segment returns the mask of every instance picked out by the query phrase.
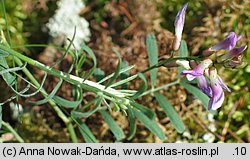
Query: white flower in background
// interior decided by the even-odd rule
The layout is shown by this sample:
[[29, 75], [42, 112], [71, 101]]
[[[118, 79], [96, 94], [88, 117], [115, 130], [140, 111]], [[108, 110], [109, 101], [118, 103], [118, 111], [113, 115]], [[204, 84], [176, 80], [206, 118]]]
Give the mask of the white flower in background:
[[11, 117], [13, 120], [17, 120], [19, 116], [23, 113], [24, 110], [22, 105], [13, 103], [12, 101], [9, 105], [10, 107]]
[[214, 114], [209, 113], [207, 117], [207, 118], [209, 122], [208, 129], [212, 131], [213, 132], [215, 132], [217, 129], [216, 124], [215, 126]]
[[47, 24], [47, 26], [50, 30], [49, 33], [52, 37], [65, 36], [65, 44], [69, 44], [69, 42], [66, 38], [72, 39], [72, 38], [74, 34], [74, 27], [76, 27], [76, 33], [75, 38], [73, 44], [75, 45], [76, 49], [80, 49], [80, 45], [85, 41], [89, 41], [90, 33], [89, 27], [89, 23], [83, 18], [79, 16], [79, 13], [85, 6], [82, 0], [62, 0], [58, 1], [58, 8], [55, 13], [55, 15], [51, 18]]
[[215, 139], [215, 136], [211, 133], [207, 133], [203, 135], [203, 139], [204, 141], [209, 143], [213, 143]]
[[185, 131], [182, 135], [184, 137], [188, 138], [189, 140], [193, 138], [192, 137], [189, 131]]

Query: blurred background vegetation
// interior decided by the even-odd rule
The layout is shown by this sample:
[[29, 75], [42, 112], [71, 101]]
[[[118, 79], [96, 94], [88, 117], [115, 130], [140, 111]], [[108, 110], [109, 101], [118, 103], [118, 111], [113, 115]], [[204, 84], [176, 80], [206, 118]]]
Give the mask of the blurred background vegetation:
[[[157, 112], [158, 121], [168, 138], [166, 142], [250, 142], [250, 79], [250, 51], [249, 47], [250, 39], [250, 0], [191, 0], [187, 10], [183, 39], [187, 41], [190, 55], [198, 55], [205, 49], [217, 43], [225, 37], [229, 31], [233, 31], [243, 36], [237, 45], [248, 45], [248, 50], [244, 52], [244, 58], [248, 65], [240, 69], [219, 69], [219, 73], [231, 89], [233, 93], [227, 93], [223, 106], [213, 115], [207, 112], [199, 101], [195, 99], [189, 94], [181, 86], [177, 85], [161, 91], [175, 107], [185, 123], [186, 131], [182, 134], [178, 134], [174, 129], [160, 107], [156, 103], [155, 99], [149, 95], [137, 101]], [[137, 65], [132, 74], [144, 69], [148, 66], [145, 39], [148, 34], [153, 32], [157, 38], [160, 56], [168, 57], [173, 37], [175, 16], [177, 12], [187, 0], [83, 0], [86, 6], [78, 13], [90, 23], [91, 36], [90, 41], [86, 43], [93, 49], [97, 57], [98, 65], [106, 74], [112, 73], [117, 63], [115, 54], [111, 54], [113, 45], [121, 52], [124, 61]], [[49, 35], [46, 25], [55, 12], [57, 5], [57, 0], [17, 0], [15, 1], [5, 1], [8, 24], [12, 46], [22, 46], [28, 44], [47, 44], [55, 42]], [[28, 104], [27, 99], [20, 98], [18, 102], [23, 106], [23, 113], [14, 118], [10, 116], [15, 112], [10, 105], [14, 103], [7, 103], [3, 108], [3, 119], [11, 124], [20, 134], [26, 142], [70, 142], [65, 126], [48, 105], [38, 106], [32, 106]], [[99, 142], [114, 142], [114, 137], [98, 113], [85, 120]], [[46, 64], [50, 64], [52, 57], [56, 58], [60, 57], [60, 52], [46, 48], [27, 48], [23, 47], [19, 50]], [[178, 72], [176, 68], [159, 68], [157, 86], [172, 82], [177, 78]], [[123, 142], [161, 142], [140, 124], [133, 140]], [[112, 115], [119, 125], [128, 133], [128, 123], [126, 117], [118, 112], [114, 112]], [[0, 92], [1, 101], [7, 98], [11, 93], [0, 79], [0, 89], [5, 90]], [[6, 22], [2, 6], [0, 12], [0, 26], [6, 32]], [[51, 76], [50, 83], [45, 83], [45, 89], [52, 90], [58, 81]], [[65, 84], [62, 88], [61, 95], [65, 97], [70, 96], [69, 86]], [[139, 87], [139, 81], [129, 82], [129, 89], [135, 89]], [[34, 69], [34, 77], [41, 78], [42, 74]], [[64, 70], [67, 64], [62, 64], [58, 69]], [[35, 96], [33, 100], [40, 98]]]

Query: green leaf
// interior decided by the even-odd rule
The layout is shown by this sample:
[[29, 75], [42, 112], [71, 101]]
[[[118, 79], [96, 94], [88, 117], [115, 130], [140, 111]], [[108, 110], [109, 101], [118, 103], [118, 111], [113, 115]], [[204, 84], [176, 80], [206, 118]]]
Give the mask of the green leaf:
[[129, 81], [133, 80], [138, 77], [138, 74], [136, 74], [132, 76], [117, 82], [111, 85], [110, 87], [116, 87], [124, 84], [129, 82]]
[[3, 58], [9, 55], [9, 53], [5, 51], [0, 49], [0, 58]]
[[56, 93], [59, 89], [63, 81], [61, 78], [55, 87], [49, 95], [45, 98], [41, 100], [33, 102], [34, 101], [29, 101], [29, 103], [31, 103], [35, 105], [41, 105], [48, 102], [50, 100], [54, 97]]
[[[120, 73], [120, 77], [122, 81], [123, 80], [129, 77], [129, 71], [124, 71], [126, 72]], [[123, 62], [122, 62], [121, 66], [121, 70], [125, 68], [129, 67], [129, 65], [127, 61]], [[122, 83], [121, 89], [127, 89], [128, 85], [128, 83], [124, 83], [123, 85]]]
[[101, 80], [105, 77], [105, 75], [104, 70], [103, 72], [100, 68], [96, 68], [93, 74], [93, 75], [97, 82]]
[[[148, 54], [150, 67], [157, 64], [158, 62], [158, 48], [156, 39], [154, 35], [153, 34], [149, 34], [151, 35], [148, 35], [146, 40], [147, 52]], [[157, 77], [157, 68], [150, 70], [151, 75], [150, 73], [151, 82], [151, 86], [154, 87]]]
[[[21, 93], [23, 91], [19, 92], [13, 88], [11, 87], [10, 87], [12, 90], [13, 91], [18, 95], [22, 97], [23, 97], [27, 98], [35, 95], [38, 94], [43, 87], [44, 84], [47, 77], [47, 72], [45, 72], [45, 74], [39, 87], [40, 88], [35, 89], [37, 90], [29, 94], [25, 94]], [[30, 86], [31, 85], [27, 85], [26, 88], [28, 90]]]
[[129, 127], [129, 133], [128, 140], [131, 140], [134, 136], [136, 132], [136, 123], [135, 119], [136, 119], [134, 114], [132, 108], [128, 106], [128, 113]]
[[65, 57], [69, 51], [71, 47], [71, 45], [72, 45], [75, 38], [76, 32], [76, 26], [74, 29], [74, 33], [72, 39], [71, 41], [70, 39], [70, 43], [67, 48], [63, 54], [60, 58], [56, 60], [56, 62], [50, 66], [52, 68], [58, 64], [61, 63], [61, 62]]
[[[134, 65], [130, 66], [129, 66], [120, 70], [120, 74], [121, 74], [130, 70], [136, 66]], [[98, 82], [100, 84], [104, 82], [114, 76], [114, 73], [111, 74], [105, 77], [101, 80]]]
[[16, 72], [21, 70], [26, 67], [27, 63], [24, 63], [23, 65], [19, 67], [7, 68], [0, 71], [0, 75], [1, 75], [12, 72]]
[[117, 141], [119, 141], [125, 138], [125, 136], [123, 130], [121, 128], [114, 120], [107, 112], [103, 110], [99, 110], [99, 111], [101, 114], [104, 120], [108, 125], [111, 131], [114, 135]]
[[156, 93], [154, 94], [161, 107], [162, 107], [167, 116], [169, 117], [170, 121], [173, 125], [177, 131], [177, 132], [182, 133], [184, 132], [185, 128], [184, 124], [183, 124], [182, 120], [179, 116], [174, 107], [167, 101], [165, 97], [160, 94]]
[[[11, 100], [16, 99], [17, 96], [15, 95], [8, 98], [8, 99], [1, 103], [0, 102], [0, 106], [1, 106], [7, 103], [8, 102], [13, 101]], [[29, 89], [29, 84], [28, 86], [23, 89], [23, 90], [19, 92], [15, 91], [16, 92], [20, 94], [22, 94], [28, 91]], [[14, 87], [13, 90], [15, 90]], [[12, 88], [11, 86], [10, 88]]]
[[122, 60], [121, 59], [120, 54], [114, 47], [113, 50], [116, 54], [118, 58], [118, 63], [117, 67], [113, 76], [106, 85], [105, 88], [108, 88], [117, 78], [120, 74]]
[[72, 111], [71, 114], [76, 117], [78, 118], [82, 118], [87, 117], [91, 115], [96, 112], [99, 108], [101, 104], [101, 102], [103, 98], [103, 96], [98, 96], [94, 107], [92, 107], [94, 108], [86, 112], [82, 112]]
[[144, 114], [149, 118], [153, 120], [154, 118], [155, 120], [156, 115], [152, 110], [142, 105], [137, 103], [138, 102], [131, 102], [131, 105], [142, 112]]
[[81, 45], [81, 46], [84, 51], [90, 55], [93, 61], [93, 66], [89, 72], [84, 78], [85, 80], [89, 78], [94, 72], [96, 68], [97, 64], [96, 57], [92, 50], [86, 45], [85, 44]]
[[139, 97], [140, 97], [140, 95], [144, 93], [147, 89], [147, 81], [145, 77], [142, 73], [139, 73], [138, 75], [143, 81], [143, 82], [136, 94], [131, 98], [136, 99]]
[[[188, 54], [188, 50], [186, 42], [183, 40], [182, 39], [180, 46], [180, 51], [179, 49], [180, 55], [178, 56], [183, 57], [188, 57], [189, 55]], [[183, 71], [183, 69], [180, 65], [178, 68], [178, 78], [182, 77], [181, 76], [181, 72]]]
[[146, 129], [147, 128], [160, 139], [163, 141], [166, 140], [166, 137], [163, 131], [159, 126], [156, 121], [151, 119], [140, 111], [139, 111], [135, 109], [133, 109], [133, 111], [135, 115], [144, 126], [145, 124]]
[[[75, 101], [78, 101], [83, 99], [83, 88], [82, 90], [81, 86], [77, 85], [74, 85], [73, 88], [72, 92], [72, 96], [73, 96]], [[75, 109], [78, 107], [73, 108]], [[79, 106], [81, 105], [80, 103]]]
[[86, 142], [89, 143], [96, 143], [96, 139], [95, 137], [87, 125], [82, 121], [78, 118], [76, 118], [72, 120], [75, 120], [77, 124], [81, 134]]
[[[82, 107], [79, 108], [78, 110], [77, 107], [74, 110], [76, 110], [76, 111], [81, 111], [91, 106], [92, 104], [96, 103], [97, 100], [99, 100], [99, 98], [95, 98], [87, 102], [89, 102], [82, 106]], [[77, 109], [77, 110], [76, 109]]]
[[103, 101], [105, 105], [106, 105], [110, 113], [112, 113], [112, 111], [111, 107], [108, 102], [107, 102], [105, 98], [103, 98]]
[[79, 70], [82, 66], [86, 58], [86, 54], [82, 54], [77, 64], [76, 69], [77, 70]]
[[208, 110], [209, 97], [202, 92], [202, 91], [195, 87], [181, 80], [180, 84], [189, 92], [195, 97], [199, 99], [203, 104], [206, 110]]
[[183, 40], [181, 40], [180, 48], [179, 52], [180, 50], [180, 57], [188, 57], [189, 55], [188, 54], [188, 50], [186, 42]]
[[[13, 76], [8, 72], [2, 75], [2, 76], [6, 83], [10, 86], [12, 86], [15, 82], [15, 77]], [[9, 68], [9, 67], [5, 59], [6, 58], [0, 57], [0, 65], [1, 63], [0, 67], [0, 71], [2, 71]]]
[[58, 96], [54, 96], [53, 98], [57, 104], [61, 105], [62, 107], [69, 108], [74, 108], [78, 106], [81, 102], [81, 100], [77, 101], [70, 101], [65, 99]]

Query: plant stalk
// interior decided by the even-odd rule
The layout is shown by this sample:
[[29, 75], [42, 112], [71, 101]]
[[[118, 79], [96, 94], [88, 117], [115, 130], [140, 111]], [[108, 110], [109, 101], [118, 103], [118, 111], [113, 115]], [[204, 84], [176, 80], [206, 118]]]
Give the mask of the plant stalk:
[[23, 143], [24, 143], [24, 141], [20, 135], [14, 130], [10, 124], [3, 121], [2, 120], [2, 125], [12, 133], [15, 137], [18, 142]]
[[120, 92], [110, 87], [105, 89], [105, 86], [95, 82], [89, 81], [91, 80], [86, 80], [82, 78], [54, 69], [41, 63], [13, 50], [5, 46], [1, 45], [0, 46], [0, 50], [3, 50], [7, 52], [11, 55], [17, 57], [17, 59], [19, 59], [28, 63], [29, 64], [39, 68], [40, 69], [48, 73], [64, 80], [74, 85], [78, 85], [82, 88], [95, 93], [100, 92], [100, 91], [110, 96], [121, 98], [126, 97], [126, 94]]
[[[68, 118], [56, 104], [53, 100], [49, 100], [48, 102], [55, 111], [60, 118], [62, 119], [66, 126], [69, 132], [72, 142], [76, 143], [77, 141], [77, 139], [75, 131], [72, 124], [70, 120], [70, 118]], [[20, 54], [20, 53], [17, 52], [5, 46], [1, 45], [0, 44], [0, 49], [7, 51], [12, 55], [14, 56], [14, 58], [15, 62], [20, 66], [24, 65], [20, 59], [27, 62], [27, 64], [29, 60], [32, 64], [35, 64], [34, 61], [30, 60], [31, 59], [21, 54], [22, 55], [23, 56], [15, 56], [17, 54], [11, 54], [11, 52]], [[23, 68], [22, 70], [25, 74], [36, 87], [39, 88], [40, 86], [39, 82], [37, 81], [27, 68]], [[43, 89], [41, 89], [41, 94], [46, 97], [48, 95], [46, 91]], [[1, 48], [3, 47], [4, 49]], [[20, 58], [21, 57], [23, 58]]]
[[176, 80], [176, 81], [163, 85], [149, 90], [140, 95], [139, 97], [145, 96], [145, 95], [153, 93], [159, 91], [159, 90], [167, 88], [174, 85], [179, 84], [179, 80]]

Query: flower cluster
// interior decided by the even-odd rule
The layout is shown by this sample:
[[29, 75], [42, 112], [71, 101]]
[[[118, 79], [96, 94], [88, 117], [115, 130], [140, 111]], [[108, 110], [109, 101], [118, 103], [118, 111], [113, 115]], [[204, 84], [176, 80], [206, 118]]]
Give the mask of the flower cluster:
[[76, 28], [76, 32], [75, 37], [73, 43], [75, 48], [79, 50], [81, 48], [81, 44], [84, 42], [89, 41], [91, 33], [90, 34], [89, 23], [84, 18], [79, 15], [79, 13], [85, 6], [82, 0], [70, 0], [72, 1], [66, 0], [59, 0], [61, 1], [57, 1], [58, 7], [59, 8], [55, 11], [55, 15], [51, 18], [50, 18], [48, 23], [47, 24], [48, 30], [49, 28], [49, 33], [53, 38], [62, 37], [60, 36], [64, 37], [64, 42], [67, 46], [70, 42], [66, 39], [68, 38], [72, 38], [74, 34], [74, 29], [72, 29], [72, 26]]
[[[213, 61], [208, 57], [213, 54], [217, 51], [222, 50], [228, 50], [228, 52], [222, 55], [216, 59], [216, 63], [221, 63], [228, 67], [234, 68], [243, 65], [242, 57], [242, 53], [247, 47], [246, 45], [237, 48], [235, 47], [238, 40], [240, 40], [241, 36], [237, 36], [234, 32], [230, 32], [223, 41], [214, 46], [209, 48], [203, 52], [203, 57], [207, 57], [201, 61], [198, 65], [193, 66], [193, 70], [189, 65], [189, 61], [182, 60], [176, 61], [177, 64], [185, 67], [186, 70], [183, 70], [180, 74], [185, 75], [187, 80], [190, 81], [197, 79], [197, 84], [201, 91], [207, 95], [210, 99], [208, 106], [208, 109], [215, 110], [221, 107], [224, 100], [224, 90], [231, 92], [231, 91], [226, 85], [223, 81], [221, 77], [217, 74], [217, 70], [213, 67], [212, 68]], [[178, 50], [180, 46], [181, 37], [184, 25], [185, 14], [187, 7], [186, 3], [178, 13], [176, 17], [175, 26], [175, 39], [173, 47], [174, 50]]]

